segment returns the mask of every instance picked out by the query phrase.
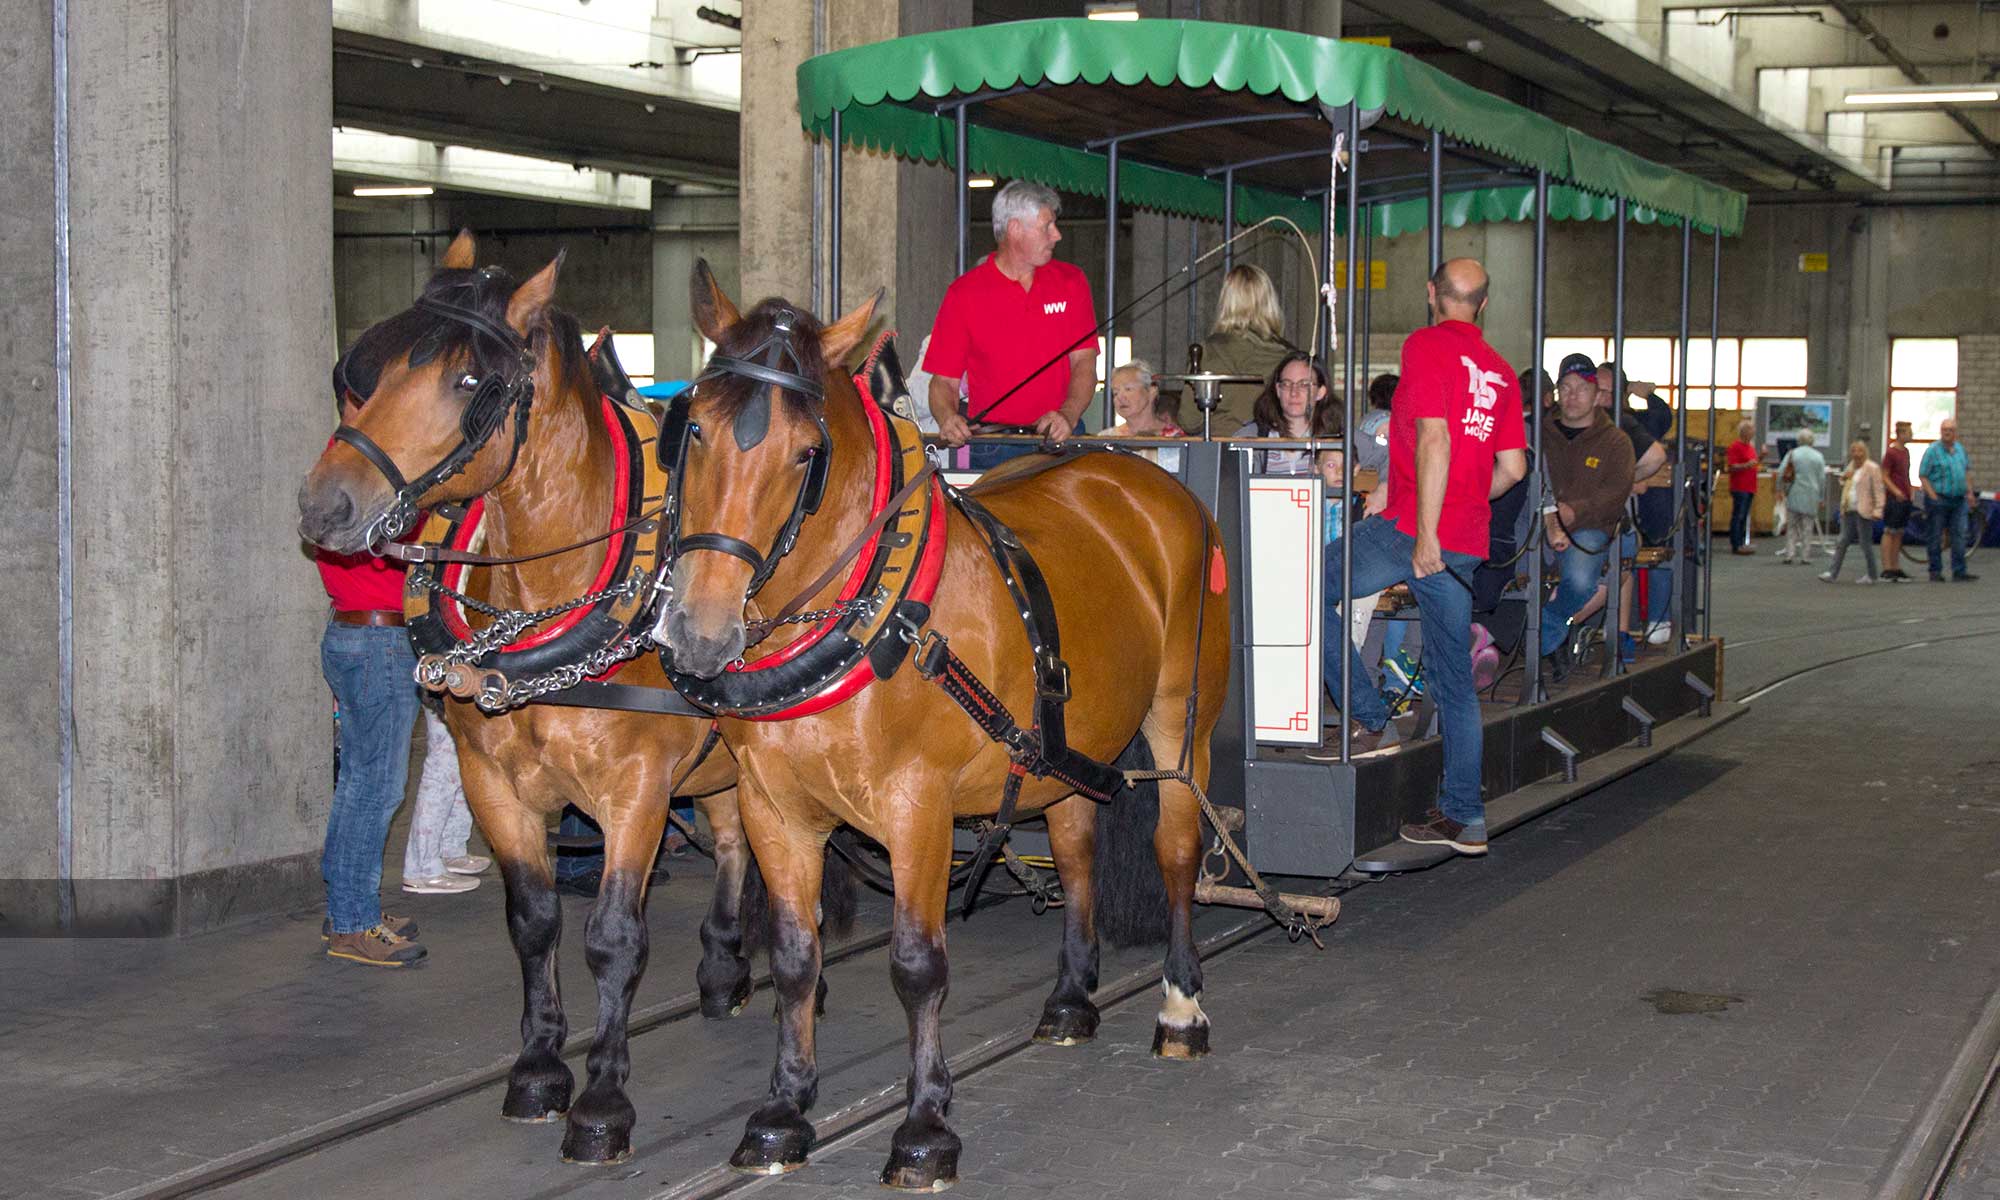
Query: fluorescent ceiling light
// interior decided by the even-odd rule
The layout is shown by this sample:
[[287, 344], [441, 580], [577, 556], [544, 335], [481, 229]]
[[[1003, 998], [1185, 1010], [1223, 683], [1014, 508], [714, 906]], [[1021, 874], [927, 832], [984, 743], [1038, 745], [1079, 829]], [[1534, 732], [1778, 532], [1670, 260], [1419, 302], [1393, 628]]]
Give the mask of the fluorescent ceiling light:
[[1130, 2], [1113, 2], [1109, 3], [1090, 3], [1085, 5], [1085, 14], [1088, 19], [1103, 21], [1138, 21], [1140, 17], [1137, 4]]
[[986, 175], [974, 175], [967, 180], [967, 187], [974, 189], [989, 189], [996, 186], [996, 181], [994, 177]]
[[434, 188], [426, 185], [412, 186], [360, 186], [353, 188], [352, 194], [357, 197], [422, 197], [434, 194]]
[[2000, 86], [1976, 85], [1921, 85], [1905, 87], [1874, 88], [1849, 91], [1845, 97], [1846, 104], [1860, 106], [1918, 106], [1943, 104], [2000, 103]]

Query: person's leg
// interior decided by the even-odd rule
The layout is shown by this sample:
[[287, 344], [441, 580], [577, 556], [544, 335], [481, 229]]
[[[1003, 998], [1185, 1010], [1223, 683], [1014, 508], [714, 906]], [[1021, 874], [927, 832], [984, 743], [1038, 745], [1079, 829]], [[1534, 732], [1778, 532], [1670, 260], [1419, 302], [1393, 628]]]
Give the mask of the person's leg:
[[1674, 567], [1669, 563], [1649, 569], [1647, 625], [1649, 634], [1654, 627], [1663, 627], [1670, 621], [1674, 579]]
[[[563, 849], [556, 855], [553, 873], [557, 884], [581, 885], [601, 877], [604, 866], [604, 855], [602, 850]], [[562, 836], [577, 837], [602, 833], [597, 824], [579, 809], [571, 806], [564, 809], [557, 831]]]
[[1901, 551], [1904, 537], [1903, 525], [1907, 520], [1907, 509], [1892, 499], [1885, 507], [1885, 517], [1881, 552], [1884, 575], [1900, 572]]
[[1729, 538], [1732, 549], [1738, 549], [1749, 545], [1749, 524], [1754, 501], [1754, 493], [1731, 491], [1732, 505], [1729, 530]]
[[414, 657], [403, 629], [388, 627], [348, 626], [330, 622], [322, 643], [322, 669], [340, 704], [341, 771], [329, 820], [321, 867], [327, 890], [328, 915], [335, 935], [369, 930], [382, 921], [379, 897], [384, 846], [392, 816], [402, 802], [407, 781], [410, 736], [419, 706], [412, 678]]
[[[1323, 684], [1338, 704], [1342, 653], [1350, 663], [1351, 711], [1347, 714], [1370, 730], [1380, 730], [1388, 722], [1390, 714], [1379, 690], [1370, 682], [1357, 650], [1345, 633], [1347, 626], [1341, 612], [1348, 599], [1340, 595], [1341, 541], [1337, 540], [1327, 547], [1324, 569]], [[1408, 578], [1413, 540], [1398, 532], [1388, 520], [1372, 517], [1356, 524], [1352, 532], [1350, 593], [1357, 599], [1383, 590]]]
[[1555, 596], [1543, 610], [1540, 653], [1545, 656], [1555, 651], [1569, 635], [1572, 620], [1578, 616], [1597, 590], [1606, 554], [1603, 550], [1592, 554], [1573, 543], [1558, 558], [1559, 581]]
[[1852, 514], [1855, 525], [1855, 539], [1861, 548], [1867, 574], [1863, 577], [1872, 580], [1882, 578], [1873, 538], [1872, 521], [1863, 517], [1858, 513]]
[[1854, 525], [1858, 515], [1848, 511], [1842, 514], [1841, 534], [1835, 550], [1833, 561], [1828, 571], [1822, 577], [1833, 581], [1838, 578], [1843, 565], [1848, 545], [1854, 534]]
[[1943, 552], [1940, 542], [1944, 534], [1946, 522], [1946, 505], [1942, 500], [1930, 499], [1925, 504], [1926, 526], [1926, 544], [1929, 576], [1932, 580], [1943, 578]]
[[421, 709], [426, 736], [424, 757], [415, 796], [403, 863], [404, 880], [430, 879], [446, 873], [443, 860], [449, 854], [463, 854], [462, 839], [458, 850], [445, 851], [446, 831], [453, 809], [464, 805], [456, 768], [456, 748], [441, 718], [427, 708]]
[[1478, 561], [1475, 556], [1445, 553], [1448, 571], [1412, 582], [1418, 602], [1426, 649], [1425, 670], [1428, 694], [1438, 706], [1444, 754], [1444, 779], [1437, 806], [1446, 817], [1472, 828], [1483, 837], [1484, 811], [1481, 790], [1482, 728], [1479, 704], [1473, 684], [1470, 653], [1471, 627], [1471, 594], [1465, 580]]
[[968, 445], [967, 469], [983, 472], [1013, 459], [1036, 452], [1036, 445], [1024, 443], [985, 443], [975, 442]]
[[1962, 497], [1950, 503], [1946, 514], [1949, 521], [1952, 541], [1951, 562], [1952, 576], [1956, 578], [1967, 574], [1966, 550], [1969, 542], [1968, 498]]

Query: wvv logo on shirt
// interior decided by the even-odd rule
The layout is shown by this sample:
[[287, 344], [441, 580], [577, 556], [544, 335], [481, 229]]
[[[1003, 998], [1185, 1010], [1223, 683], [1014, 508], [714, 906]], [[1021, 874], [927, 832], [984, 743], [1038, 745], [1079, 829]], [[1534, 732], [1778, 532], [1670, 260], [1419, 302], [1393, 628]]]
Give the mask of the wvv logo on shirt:
[[1461, 355], [1460, 362], [1468, 372], [1468, 392], [1471, 403], [1464, 413], [1462, 424], [1462, 432], [1483, 442], [1488, 441], [1495, 428], [1496, 419], [1493, 410], [1498, 398], [1496, 385], [1506, 380], [1503, 374], [1483, 370], [1470, 357]]
[[1066, 312], [1067, 300], [1062, 301], [1046, 302], [1043, 307], [1045, 315], [1054, 315]]

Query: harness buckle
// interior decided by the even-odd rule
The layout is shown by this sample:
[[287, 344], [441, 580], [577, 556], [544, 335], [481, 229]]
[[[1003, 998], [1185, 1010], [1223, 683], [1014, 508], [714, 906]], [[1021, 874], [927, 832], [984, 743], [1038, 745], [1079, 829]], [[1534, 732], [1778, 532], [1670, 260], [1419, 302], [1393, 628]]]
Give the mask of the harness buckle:
[[1066, 703], [1071, 699], [1069, 668], [1065, 660], [1050, 654], [1044, 653], [1037, 656], [1036, 668], [1038, 692], [1045, 698]]
[[934, 628], [923, 633], [918, 641], [914, 664], [919, 676], [926, 680], [935, 680], [944, 670], [949, 651], [948, 640]]

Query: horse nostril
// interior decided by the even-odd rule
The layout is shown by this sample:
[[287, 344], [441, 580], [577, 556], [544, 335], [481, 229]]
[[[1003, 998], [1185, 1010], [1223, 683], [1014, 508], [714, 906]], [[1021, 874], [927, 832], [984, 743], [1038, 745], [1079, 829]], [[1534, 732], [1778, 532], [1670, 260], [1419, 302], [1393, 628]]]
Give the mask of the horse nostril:
[[352, 497], [343, 489], [336, 487], [315, 490], [309, 485], [301, 490], [299, 501], [301, 516], [300, 529], [311, 539], [316, 540], [345, 528], [352, 523], [355, 513]]

